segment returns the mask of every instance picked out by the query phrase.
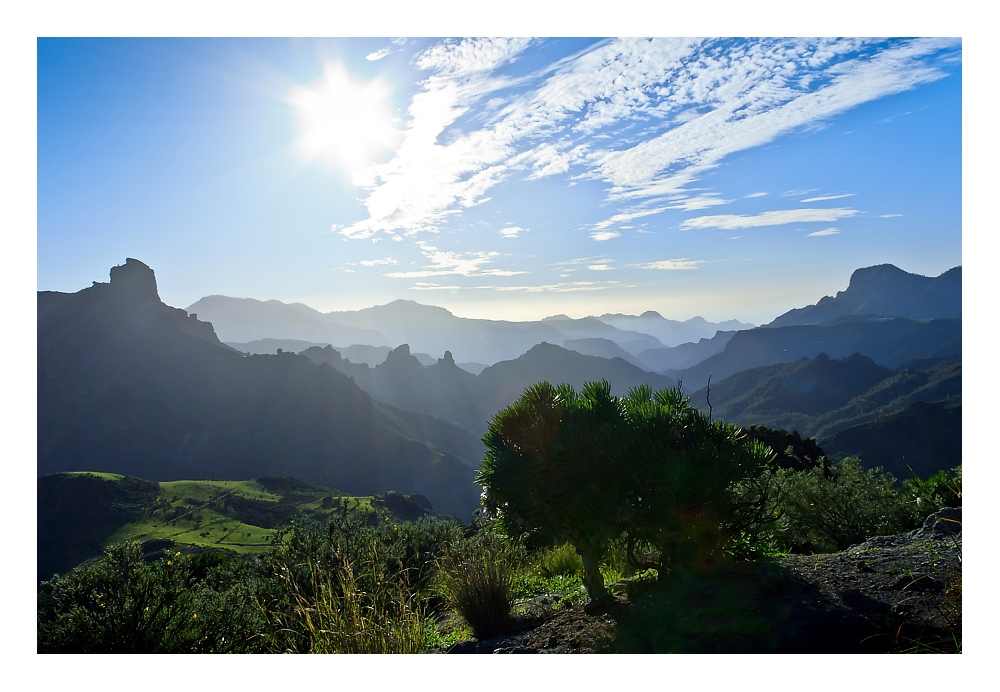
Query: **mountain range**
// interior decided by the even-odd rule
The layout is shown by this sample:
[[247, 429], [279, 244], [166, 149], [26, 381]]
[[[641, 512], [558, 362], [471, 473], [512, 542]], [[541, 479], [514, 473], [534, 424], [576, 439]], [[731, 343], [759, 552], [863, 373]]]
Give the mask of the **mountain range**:
[[[606, 378], [617, 395], [640, 383], [660, 390], [681, 383], [717, 417], [739, 423], [796, 429], [845, 454], [855, 448], [898, 469], [904, 447], [907, 465], [947, 468], [960, 462], [961, 378], [961, 267], [933, 279], [914, 276], [889, 265], [856, 270], [847, 290], [752, 329], [734, 322], [671, 321], [653, 312], [574, 319], [561, 315], [526, 323], [460, 319], [444, 309], [403, 301], [357, 311], [324, 314], [303, 305], [212, 296], [182, 310], [161, 303], [152, 269], [132, 258], [111, 270], [111, 280], [74, 293], [38, 292], [38, 474], [84, 470], [125, 474], [155, 481], [198, 478], [240, 479], [269, 476], [294, 476], [363, 496], [388, 491], [425, 495], [438, 512], [468, 518], [478, 506], [479, 489], [471, 482], [482, 451], [480, 439], [491, 417], [537, 380], [574, 385]], [[913, 434], [913, 426], [936, 415], [948, 423]], [[466, 371], [455, 361], [452, 341], [476, 367]], [[226, 344], [219, 338], [214, 314], [226, 325]], [[914, 439], [938, 458], [926, 461]], [[699, 340], [667, 346], [683, 334]], [[368, 340], [338, 349], [329, 344]], [[893, 435], [913, 438], [896, 443]]]
[[376, 403], [346, 375], [294, 354], [245, 356], [220, 342], [209, 324], [160, 302], [153, 271], [142, 262], [132, 259], [111, 270], [111, 283], [99, 283], [73, 294], [40, 292], [38, 298], [38, 475], [62, 471], [90, 470], [118, 473], [158, 481], [192, 478], [240, 479], [271, 475], [294, 476], [361, 495], [390, 490], [428, 496], [438, 512], [469, 518], [478, 505], [478, 489], [471, 483], [481, 447], [476, 436], [439, 420]]
[[[575, 319], [559, 315], [536, 321], [517, 322], [461, 318], [442, 308], [403, 300], [360, 310], [322, 313], [302, 305], [210, 295], [190, 305], [186, 311], [212, 323], [220, 338], [227, 343], [246, 343], [266, 339], [289, 339], [309, 342], [315, 345], [345, 345], [396, 346], [406, 343], [414, 352], [439, 357], [449, 350], [462, 362], [487, 365], [516, 358], [538, 343], [545, 342], [562, 346], [568, 341], [603, 339], [612, 341], [633, 357], [647, 350], [664, 348], [664, 343], [651, 334], [609, 324], [605, 319], [624, 324], [630, 320], [620, 315]], [[655, 313], [645, 313], [635, 325], [655, 331], [672, 341], [682, 338], [710, 338], [722, 327], [698, 317], [682, 322], [668, 320]], [[723, 323], [730, 329], [738, 322]]]

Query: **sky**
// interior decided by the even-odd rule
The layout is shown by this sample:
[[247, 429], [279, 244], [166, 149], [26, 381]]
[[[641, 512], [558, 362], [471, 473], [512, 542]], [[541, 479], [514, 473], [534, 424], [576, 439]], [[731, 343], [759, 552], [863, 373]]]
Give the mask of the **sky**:
[[445, 39], [39, 39], [37, 43], [37, 289], [72, 292], [107, 279], [109, 268], [133, 256], [155, 269], [162, 300], [180, 308], [213, 294], [304, 303], [322, 311], [365, 308], [401, 298], [446, 307], [459, 316], [514, 320], [656, 311], [669, 318], [737, 319], [757, 324], [846, 288], [852, 270], [885, 262], [930, 277], [962, 264], [962, 44], [959, 38], [890, 39], [460, 38]]

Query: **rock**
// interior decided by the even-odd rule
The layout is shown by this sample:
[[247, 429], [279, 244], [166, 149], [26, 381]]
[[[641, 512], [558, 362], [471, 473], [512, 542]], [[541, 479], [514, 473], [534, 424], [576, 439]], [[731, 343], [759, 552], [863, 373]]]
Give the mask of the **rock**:
[[111, 285], [116, 294], [141, 302], [159, 302], [156, 280], [153, 270], [144, 263], [133, 258], [127, 258], [125, 264], [112, 267], [110, 271]]
[[944, 508], [926, 518], [922, 527], [911, 534], [916, 538], [937, 538], [962, 532], [962, 509], [958, 508]]

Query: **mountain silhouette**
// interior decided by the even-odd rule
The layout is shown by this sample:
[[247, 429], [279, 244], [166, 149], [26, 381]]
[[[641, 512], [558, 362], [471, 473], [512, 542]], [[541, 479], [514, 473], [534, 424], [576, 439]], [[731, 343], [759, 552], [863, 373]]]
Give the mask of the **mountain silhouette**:
[[883, 316], [915, 319], [960, 318], [962, 314], [962, 274], [960, 266], [953, 268], [934, 278], [908, 273], [890, 264], [885, 264], [856, 270], [851, 276], [848, 288], [832, 297], [824, 297], [816, 304], [786, 312], [765, 326], [778, 327], [823, 323], [848, 316]]
[[711, 375], [718, 382], [743, 370], [781, 363], [790, 363], [802, 358], [816, 358], [821, 352], [836, 360], [857, 353], [869, 357], [877, 364], [890, 368], [897, 368], [911, 361], [924, 358], [960, 358], [962, 345], [961, 319], [920, 320], [897, 318], [856, 318], [850, 317], [820, 325], [804, 325], [780, 327], [765, 327], [735, 332], [723, 351], [690, 368], [666, 371], [667, 375], [678, 378], [688, 387], [702, 387]]
[[464, 457], [480, 447], [473, 435], [445, 423], [377, 404], [346, 375], [292, 353], [244, 356], [220, 342], [211, 325], [159, 301], [153, 271], [143, 263], [129, 258], [123, 266], [112, 268], [110, 284], [97, 283], [74, 294], [38, 292], [38, 475], [73, 470], [114, 472], [156, 481], [197, 478], [242, 479], [265, 476], [293, 476], [364, 495], [391, 490], [428, 496], [439, 512], [467, 517], [478, 507], [478, 489], [472, 484], [475, 460]]

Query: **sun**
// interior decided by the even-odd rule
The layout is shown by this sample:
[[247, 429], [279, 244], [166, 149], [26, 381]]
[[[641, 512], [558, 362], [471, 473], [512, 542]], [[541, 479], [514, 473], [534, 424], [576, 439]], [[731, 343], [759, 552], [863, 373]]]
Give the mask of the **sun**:
[[376, 162], [378, 157], [398, 144], [400, 133], [390, 106], [391, 87], [380, 77], [365, 83], [354, 80], [342, 64], [329, 62], [325, 65], [323, 79], [309, 87], [297, 87], [290, 92], [288, 100], [296, 109], [302, 133], [296, 145], [303, 156], [310, 160], [320, 158], [328, 160], [349, 174], [353, 174]]

